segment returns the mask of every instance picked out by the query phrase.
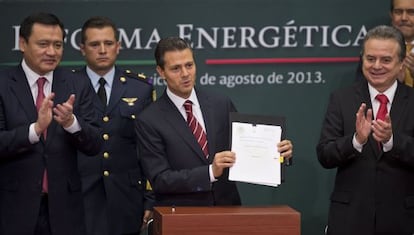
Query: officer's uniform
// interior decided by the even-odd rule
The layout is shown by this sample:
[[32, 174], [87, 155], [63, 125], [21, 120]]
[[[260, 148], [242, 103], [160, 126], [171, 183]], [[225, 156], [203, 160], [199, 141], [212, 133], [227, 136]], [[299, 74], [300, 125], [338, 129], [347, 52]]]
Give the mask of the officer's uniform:
[[[142, 110], [156, 98], [151, 80], [140, 74], [133, 73], [128, 70], [123, 71], [115, 66], [115, 74], [107, 107], [99, 100], [98, 95], [95, 96], [94, 105], [96, 113], [99, 117], [102, 129], [101, 137], [104, 141], [100, 154], [94, 157], [80, 156], [78, 160], [82, 183], [86, 217], [86, 225], [89, 235], [119, 235], [139, 232], [144, 209], [152, 209], [151, 193], [146, 188], [146, 179], [143, 174], [137, 153], [135, 126], [135, 120]], [[87, 79], [89, 79], [85, 68], [78, 72]]]

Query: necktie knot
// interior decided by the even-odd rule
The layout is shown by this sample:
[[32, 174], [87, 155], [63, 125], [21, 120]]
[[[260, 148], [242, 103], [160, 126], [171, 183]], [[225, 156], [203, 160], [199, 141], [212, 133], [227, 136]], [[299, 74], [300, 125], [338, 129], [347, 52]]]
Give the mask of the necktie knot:
[[44, 77], [39, 77], [36, 82], [37, 82], [37, 85], [39, 89], [41, 88], [42, 90], [46, 81], [46, 78]]
[[104, 86], [106, 83], [105, 79], [102, 77], [99, 79], [99, 82], [100, 86]]
[[192, 101], [188, 100], [186, 100], [184, 104], [184, 107], [187, 114], [188, 116], [188, 113], [192, 113]]
[[38, 91], [38, 92], [35, 105], [36, 105], [37, 110], [39, 110], [42, 103], [45, 97], [44, 90], [44, 85], [46, 81], [47, 81], [45, 77], [39, 77], [36, 82], [37, 83]]
[[388, 97], [383, 94], [379, 94], [375, 97], [380, 103], [377, 113], [376, 118], [376, 119], [383, 120], [385, 120], [385, 117], [388, 112], [387, 109]]
[[386, 104], [388, 103], [388, 99], [386, 95], [382, 94], [378, 94], [376, 97], [376, 98], [380, 103], [381, 104]]

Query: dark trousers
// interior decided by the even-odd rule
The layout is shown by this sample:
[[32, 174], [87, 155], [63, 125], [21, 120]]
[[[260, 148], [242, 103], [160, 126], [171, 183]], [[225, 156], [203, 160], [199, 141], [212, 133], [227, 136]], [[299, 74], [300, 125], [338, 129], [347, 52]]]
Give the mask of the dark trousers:
[[49, 220], [48, 203], [48, 198], [47, 194], [42, 194], [41, 198], [41, 202], [40, 207], [38, 219], [36, 226], [34, 235], [49, 235], [53, 234], [51, 232]]

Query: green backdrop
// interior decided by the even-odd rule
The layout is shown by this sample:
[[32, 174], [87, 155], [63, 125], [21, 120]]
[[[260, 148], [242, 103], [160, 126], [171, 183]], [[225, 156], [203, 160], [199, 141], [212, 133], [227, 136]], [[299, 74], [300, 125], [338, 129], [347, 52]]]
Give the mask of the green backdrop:
[[20, 53], [16, 47], [18, 25], [25, 16], [35, 11], [51, 11], [64, 21], [68, 33], [62, 65], [75, 68], [83, 65], [83, 59], [77, 48], [79, 37], [77, 33], [85, 20], [94, 15], [104, 15], [114, 19], [121, 32], [122, 48], [117, 65], [154, 77], [157, 91], [160, 95], [165, 87], [156, 75], [153, 59], [153, 49], [158, 38], [173, 35], [185, 36], [194, 43], [199, 80], [198, 85], [228, 94], [242, 113], [287, 116], [287, 137], [294, 142], [294, 165], [286, 170], [286, 182], [276, 188], [246, 184], [239, 184], [244, 205], [263, 205], [286, 204], [301, 212], [302, 234], [307, 235], [322, 234], [326, 223], [329, 199], [335, 171], [323, 169], [318, 163], [315, 151], [322, 121], [330, 92], [353, 82], [362, 37], [368, 29], [377, 24], [388, 24], [388, 1], [322, 0], [311, 1], [301, 0], [228, 0], [190, 1], [184, 0], [168, 1], [164, 0], [120, 1], [0, 1], [0, 69], [20, 62]]

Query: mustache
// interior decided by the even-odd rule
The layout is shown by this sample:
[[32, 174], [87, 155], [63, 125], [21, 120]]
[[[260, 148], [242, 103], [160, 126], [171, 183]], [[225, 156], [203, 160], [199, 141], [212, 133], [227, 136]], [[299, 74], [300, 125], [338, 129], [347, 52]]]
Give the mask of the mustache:
[[410, 23], [407, 23], [403, 22], [403, 23], [398, 24], [398, 27], [411, 27], [414, 26]]

